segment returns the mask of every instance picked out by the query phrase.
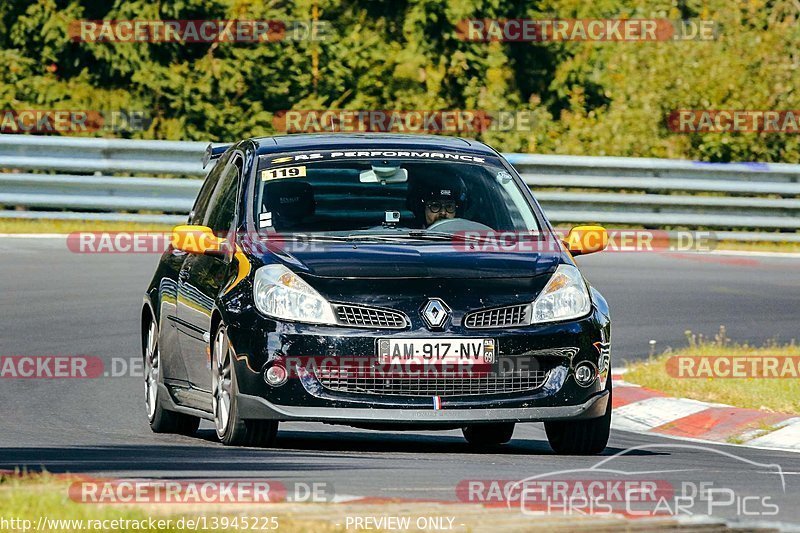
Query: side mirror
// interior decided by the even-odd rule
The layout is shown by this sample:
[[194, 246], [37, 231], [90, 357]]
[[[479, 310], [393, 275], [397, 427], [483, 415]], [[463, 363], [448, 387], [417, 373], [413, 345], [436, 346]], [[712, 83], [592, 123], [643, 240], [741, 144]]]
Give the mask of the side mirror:
[[605, 249], [608, 243], [608, 235], [604, 227], [600, 226], [576, 226], [571, 229], [564, 243], [569, 251], [573, 256], [584, 255], [601, 251]]
[[173, 228], [172, 235], [172, 245], [177, 249], [188, 253], [210, 255], [224, 255], [225, 251], [225, 244], [223, 240], [214, 235], [213, 231], [208, 226], [194, 225], [180, 225]]

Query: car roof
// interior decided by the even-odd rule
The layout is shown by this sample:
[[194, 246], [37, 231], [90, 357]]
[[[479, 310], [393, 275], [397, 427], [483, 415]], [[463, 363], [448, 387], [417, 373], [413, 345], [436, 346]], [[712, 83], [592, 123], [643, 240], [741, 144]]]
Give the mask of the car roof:
[[476, 140], [439, 135], [370, 133], [360, 134], [330, 133], [321, 133], [317, 134], [297, 134], [268, 137], [261, 137], [249, 139], [255, 146], [258, 155], [282, 152], [314, 150], [339, 149], [391, 148], [412, 150], [435, 149], [468, 152], [494, 156], [498, 155], [492, 148]]

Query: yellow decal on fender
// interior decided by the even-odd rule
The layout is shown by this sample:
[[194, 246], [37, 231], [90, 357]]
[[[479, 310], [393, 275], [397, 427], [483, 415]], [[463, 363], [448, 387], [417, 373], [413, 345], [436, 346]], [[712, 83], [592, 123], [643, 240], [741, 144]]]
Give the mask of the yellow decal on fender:
[[241, 250], [237, 244], [237, 250], [234, 255], [234, 257], [238, 262], [238, 269], [236, 278], [230, 284], [223, 294], [227, 294], [249, 274], [251, 270], [251, 265], [245, 254]]

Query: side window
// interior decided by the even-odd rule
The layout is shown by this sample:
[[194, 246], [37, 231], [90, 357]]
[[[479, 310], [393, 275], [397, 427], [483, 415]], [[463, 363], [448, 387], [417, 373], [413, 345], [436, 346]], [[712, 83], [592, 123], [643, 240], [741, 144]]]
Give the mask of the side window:
[[204, 220], [204, 225], [208, 226], [216, 233], [226, 232], [231, 229], [236, 213], [236, 205], [241, 165], [241, 158], [236, 155], [223, 171], [212, 194], [208, 205], [206, 218]]
[[233, 152], [223, 154], [223, 155], [208, 175], [202, 186], [189, 217], [189, 224], [203, 225], [212, 195], [220, 179], [220, 175], [230, 159]]

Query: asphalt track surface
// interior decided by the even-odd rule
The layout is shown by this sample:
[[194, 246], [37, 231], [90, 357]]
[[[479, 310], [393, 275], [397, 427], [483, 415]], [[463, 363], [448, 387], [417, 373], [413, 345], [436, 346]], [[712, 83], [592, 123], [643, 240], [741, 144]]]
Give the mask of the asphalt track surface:
[[[123, 371], [124, 376], [93, 379], [0, 380], [0, 469], [24, 468], [122, 477], [227, 478], [257, 477], [284, 482], [326, 482], [339, 495], [455, 500], [457, 484], [464, 480], [512, 480], [564, 470], [590, 468], [602, 459], [594, 457], [557, 457], [549, 450], [541, 424], [518, 425], [512, 443], [500, 449], [477, 453], [466, 446], [459, 432], [373, 432], [338, 426], [300, 423], [282, 424], [277, 449], [226, 448], [216, 442], [210, 425], [204, 422], [196, 438], [151, 434], [144, 415], [142, 378]], [[609, 253], [579, 259], [585, 275], [610, 300], [613, 322], [613, 359], [617, 363], [647, 356], [650, 338], [657, 341], [657, 349], [685, 345], [684, 330], [713, 334], [724, 323], [731, 338], [758, 343], [770, 338], [789, 339], [797, 336], [800, 317], [800, 260], [794, 258]], [[69, 252], [61, 239], [0, 239], [0, 355], [91, 355], [110, 360], [139, 360], [138, 318], [142, 293], [158, 258], [154, 255], [82, 255]], [[613, 433], [605, 458], [630, 450], [606, 464], [622, 477], [642, 474], [678, 487], [683, 481], [734, 490], [735, 500], [727, 505], [720, 496], [711, 514], [731, 520], [800, 524], [800, 454], [723, 445], [706, 445], [618, 431]], [[599, 474], [588, 472], [583, 479], [592, 479]]]

